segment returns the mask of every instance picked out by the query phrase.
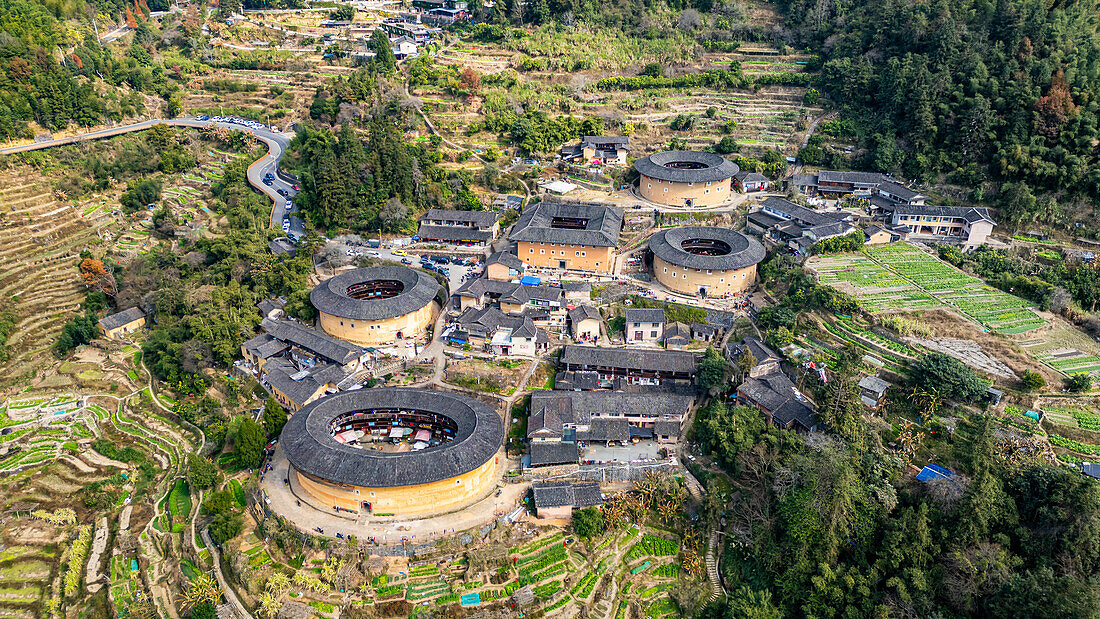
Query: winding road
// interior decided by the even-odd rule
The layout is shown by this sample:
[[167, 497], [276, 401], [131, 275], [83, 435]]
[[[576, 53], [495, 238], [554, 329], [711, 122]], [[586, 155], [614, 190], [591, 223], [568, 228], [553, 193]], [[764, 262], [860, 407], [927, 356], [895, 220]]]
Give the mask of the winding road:
[[[109, 138], [137, 131], [144, 131], [160, 124], [198, 128], [217, 126], [249, 132], [268, 146], [268, 153], [250, 166], [247, 173], [249, 184], [273, 200], [270, 224], [272, 228], [281, 229], [285, 211], [284, 204], [287, 199], [278, 194], [279, 189], [285, 190], [290, 197], [296, 194], [292, 183], [279, 175], [278, 164], [294, 135], [263, 129], [258, 129], [230, 122], [203, 120], [193, 117], [185, 116], [173, 119], [153, 119], [137, 123], [104, 129], [67, 137], [41, 141], [0, 149], [0, 155], [8, 155]], [[297, 210], [296, 205], [290, 216], [291, 230], [299, 234], [304, 232], [301, 220], [292, 214]], [[270, 172], [275, 176], [271, 186], [263, 185], [263, 177]]]

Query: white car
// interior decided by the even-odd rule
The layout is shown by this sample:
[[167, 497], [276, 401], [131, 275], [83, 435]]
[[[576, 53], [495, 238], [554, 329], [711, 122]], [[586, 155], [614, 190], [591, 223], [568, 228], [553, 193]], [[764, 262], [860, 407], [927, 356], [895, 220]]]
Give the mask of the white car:
[[381, 256], [380, 252], [376, 251], [369, 251], [368, 254], [374, 257], [379, 257]]
[[285, 232], [289, 232], [290, 228], [290, 222], [288, 221], [284, 221], [282, 225], [283, 231]]

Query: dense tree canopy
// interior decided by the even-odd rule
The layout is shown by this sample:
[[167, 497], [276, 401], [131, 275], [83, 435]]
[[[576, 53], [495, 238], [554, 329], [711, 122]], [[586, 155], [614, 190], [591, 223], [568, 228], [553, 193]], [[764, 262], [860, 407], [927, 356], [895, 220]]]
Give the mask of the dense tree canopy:
[[[1094, 18], [1100, 9], [1095, 0], [1065, 3], [1044, 3], [1037, 0], [968, 0], [962, 3], [883, 0], [849, 3], [782, 0], [784, 15], [798, 40], [824, 52], [822, 82], [842, 106], [869, 150], [866, 165], [882, 171], [901, 170], [907, 175], [956, 174], [960, 180], [973, 182], [982, 165], [993, 178], [1026, 183], [1038, 189], [1082, 195], [1100, 196], [1100, 172], [1094, 142], [1098, 133], [1100, 74], [1100, 40]], [[1013, 205], [1010, 224], [1036, 219], [1035, 199], [1026, 200], [1027, 186], [1005, 185], [1007, 200]]]

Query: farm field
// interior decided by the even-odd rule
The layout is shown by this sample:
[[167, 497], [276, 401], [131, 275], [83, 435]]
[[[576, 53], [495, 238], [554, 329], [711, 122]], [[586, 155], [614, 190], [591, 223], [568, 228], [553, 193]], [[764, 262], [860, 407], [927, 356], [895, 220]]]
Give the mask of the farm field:
[[867, 310], [873, 313], [895, 310], [922, 310], [945, 306], [956, 310], [984, 327], [1002, 334], [1020, 334], [1046, 325], [1045, 321], [1033, 311], [1034, 304], [986, 285], [979, 279], [968, 275], [911, 244], [896, 243], [889, 245], [865, 248], [862, 255], [842, 256], [823, 256], [809, 262], [808, 266], [818, 273], [821, 282], [856, 296]]
[[1045, 365], [1066, 376], [1076, 373], [1087, 373], [1095, 377], [1100, 376], [1100, 345], [1080, 331], [1065, 323], [1060, 319], [1056, 319], [1052, 329], [1020, 342], [1021, 347]]

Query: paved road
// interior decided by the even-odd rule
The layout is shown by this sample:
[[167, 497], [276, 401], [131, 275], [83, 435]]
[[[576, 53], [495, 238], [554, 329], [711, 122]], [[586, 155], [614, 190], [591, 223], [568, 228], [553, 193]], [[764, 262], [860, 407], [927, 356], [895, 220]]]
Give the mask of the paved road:
[[[271, 227], [281, 229], [285, 211], [284, 205], [285, 199], [277, 193], [277, 189], [285, 189], [291, 197], [296, 194], [291, 183], [285, 181], [277, 175], [279, 162], [293, 135], [248, 127], [234, 123], [197, 120], [193, 117], [182, 117], [174, 119], [154, 119], [137, 123], [104, 129], [83, 134], [0, 149], [0, 155], [13, 154], [108, 138], [132, 132], [146, 130], [158, 124], [166, 124], [174, 126], [197, 127], [218, 126], [249, 132], [267, 145], [269, 152], [248, 169], [248, 181], [257, 189], [272, 199]], [[298, 217], [290, 216], [292, 231], [302, 230], [302, 222]], [[262, 179], [269, 172], [276, 174], [274, 183], [270, 187], [263, 184]]]

